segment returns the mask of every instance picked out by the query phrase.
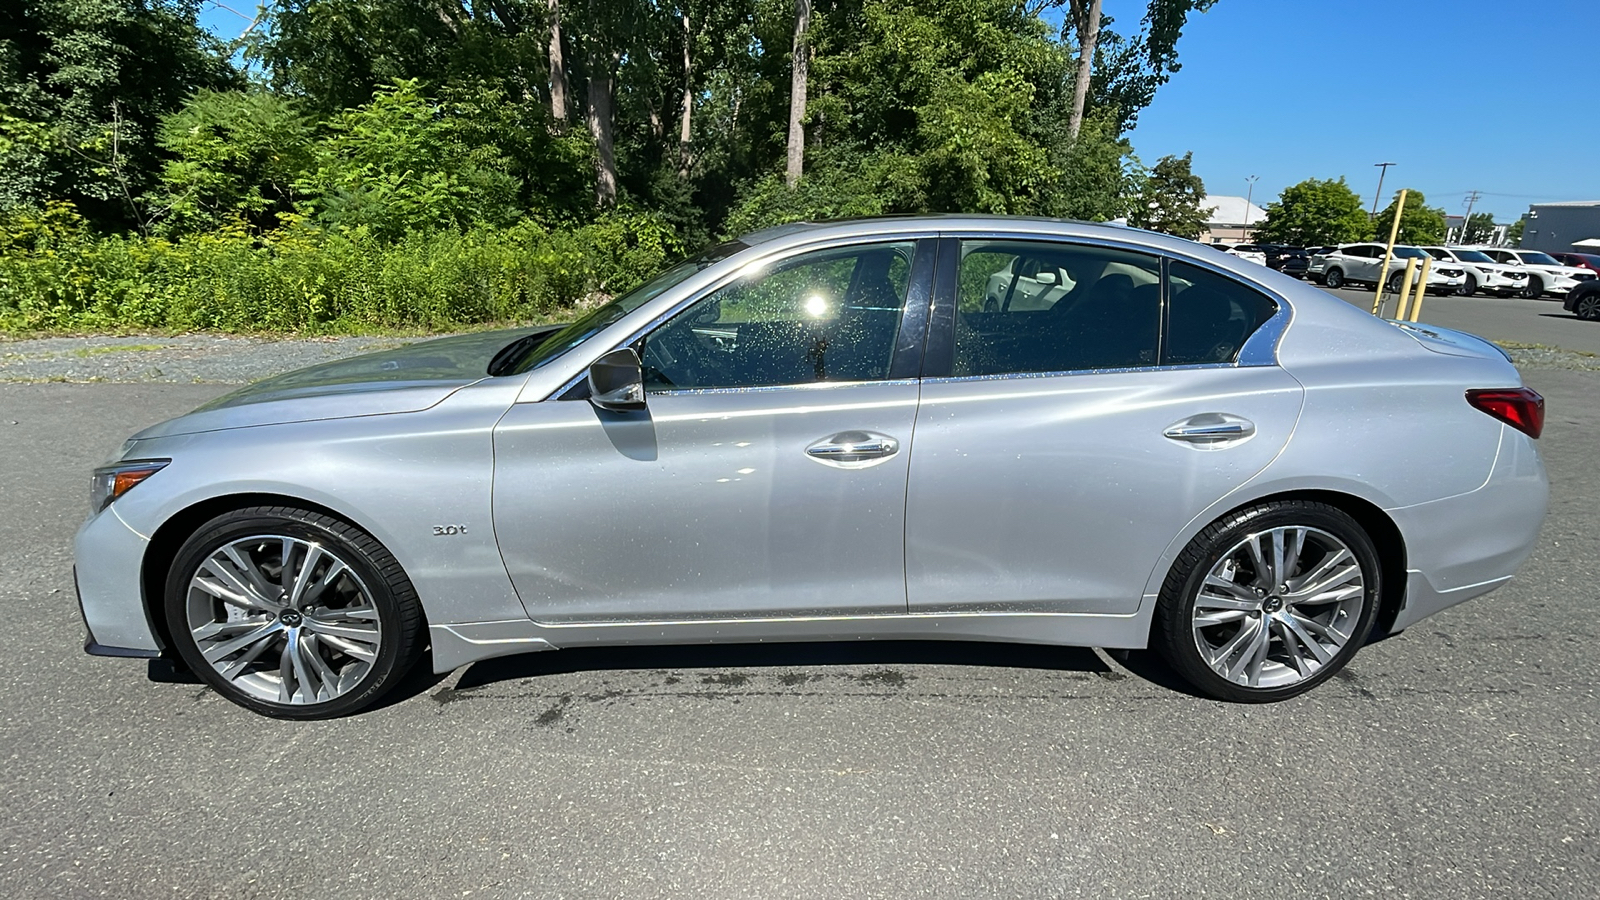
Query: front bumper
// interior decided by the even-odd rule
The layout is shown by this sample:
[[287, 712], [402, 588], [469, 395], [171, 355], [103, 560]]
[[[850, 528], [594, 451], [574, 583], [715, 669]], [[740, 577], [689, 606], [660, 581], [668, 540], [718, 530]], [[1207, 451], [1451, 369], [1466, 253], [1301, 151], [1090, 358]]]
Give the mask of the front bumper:
[[114, 505], [93, 516], [79, 529], [75, 541], [75, 579], [79, 605], [88, 633], [84, 650], [94, 655], [148, 658], [159, 657], [164, 649], [146, 609], [142, 588], [142, 564], [149, 540], [127, 526], [116, 513]]

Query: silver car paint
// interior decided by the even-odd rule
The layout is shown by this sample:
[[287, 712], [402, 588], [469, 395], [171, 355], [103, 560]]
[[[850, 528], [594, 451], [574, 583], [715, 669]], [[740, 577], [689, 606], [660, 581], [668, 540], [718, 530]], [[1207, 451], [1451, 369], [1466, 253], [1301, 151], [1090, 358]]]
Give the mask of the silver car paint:
[[[435, 668], [442, 672], [475, 659], [578, 644], [876, 637], [967, 638], [1126, 647], [1145, 645], [1155, 593], [1172, 560], [1193, 535], [1228, 509], [1286, 491], [1327, 490], [1358, 497], [1387, 512], [1402, 533], [1407, 552], [1408, 594], [1400, 625], [1503, 583], [1531, 550], [1546, 503], [1544, 473], [1530, 440], [1466, 405], [1462, 390], [1521, 384], [1508, 360], [1466, 346], [1459, 357], [1435, 352], [1404, 332], [1294, 279], [1186, 241], [1134, 230], [1061, 222], [952, 217], [851, 223], [795, 230], [772, 237], [668, 290], [549, 365], [525, 376], [472, 378], [470, 371], [398, 390], [435, 393], [392, 398], [364, 383], [316, 391], [312, 400], [277, 398], [202, 412], [145, 432], [122, 452], [126, 458], [171, 457], [174, 463], [85, 523], [76, 543], [84, 615], [99, 642], [151, 650], [161, 645], [145, 616], [140, 579], [145, 544], [165, 520], [198, 502], [245, 493], [303, 500], [325, 506], [370, 531], [395, 554], [415, 582], [432, 630]], [[518, 596], [500, 550], [536, 582], [563, 583], [560, 577], [533, 576], [533, 550], [496, 542], [492, 522], [495, 426], [504, 417], [508, 440], [558, 406], [574, 418], [589, 404], [549, 399], [580, 379], [589, 363], [717, 284], [792, 252], [856, 240], [935, 235], [1043, 237], [1083, 240], [1169, 255], [1233, 274], [1283, 300], [1282, 318], [1261, 334], [1281, 365], [1264, 378], [1286, 375], [1305, 389], [1296, 422], [1289, 402], [1257, 415], [1262, 438], [1192, 456], [1232, 467], [1240, 483], [1188, 518], [1154, 559], [1145, 545], [1105, 561], [1108, 571], [1147, 572], [1142, 588], [1108, 597], [1127, 576], [1096, 578], [1085, 605], [1037, 604], [1038, 599], [1062, 600], [1066, 590], [1023, 591], [1020, 609], [895, 612], [893, 600], [855, 591], [817, 566], [815, 599], [755, 598], [749, 609], [710, 604], [687, 620], [676, 609], [624, 610], [617, 621], [582, 621], [584, 607], [600, 595], [582, 584], [562, 621], [536, 622], [539, 596]], [[1120, 523], [1167, 499], [1174, 469], [1146, 480], [1129, 475], [1126, 504], [1093, 510]], [[713, 555], [709, 546], [700, 570], [718, 587], [751, 582], [746, 558]], [[610, 544], [601, 529], [590, 546], [597, 567], [623, 553], [650, 559], [654, 548]], [[1012, 525], [1015, 534], [1047, 535], [1062, 522], [1056, 515]], [[1140, 374], [1183, 395], [1183, 372], [1153, 369]], [[696, 454], [701, 477], [736, 461], [724, 453]], [[541, 474], [537, 462], [521, 461], [498, 477], [534, 480]], [[638, 598], [659, 589], [643, 565], [631, 569]], [[603, 484], [565, 485], [569, 513], [585, 489], [603, 497]], [[793, 514], [823, 522], [835, 509], [809, 502]], [[1296, 394], [1281, 377], [1252, 404]], [[1067, 386], [1107, 378], [1104, 372], [1050, 378]], [[842, 385], [793, 393], [804, 406]], [[793, 564], [787, 561], [753, 582], [773, 585]], [[465, 534], [436, 538], [435, 524], [467, 525]], [[574, 425], [571, 434], [593, 443], [604, 429]], [[1269, 461], [1234, 460], [1282, 444]], [[578, 478], [583, 466], [563, 447], [566, 471]], [[596, 502], [586, 521], [607, 524], [605, 505]], [[899, 454], [917, 472], [914, 445], [908, 439]], [[831, 614], [863, 603], [886, 612]], [[565, 572], [578, 557], [570, 543], [559, 561]], [[981, 390], [1012, 393], [1020, 377]], [[773, 438], [762, 451], [776, 461], [784, 448]], [[1196, 490], [1187, 500], [1198, 507], [1210, 493]], [[1251, 378], [1244, 365], [1220, 371]], [[911, 496], [935, 495], [919, 482]], [[676, 549], [690, 547], [688, 529]], [[1116, 503], [1110, 490], [1096, 502]]]

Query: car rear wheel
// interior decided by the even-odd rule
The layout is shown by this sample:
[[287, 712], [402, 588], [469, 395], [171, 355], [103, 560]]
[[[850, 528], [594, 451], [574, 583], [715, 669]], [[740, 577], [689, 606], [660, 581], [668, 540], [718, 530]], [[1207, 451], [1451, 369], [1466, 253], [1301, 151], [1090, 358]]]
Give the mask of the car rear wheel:
[[1530, 277], [1526, 286], [1521, 293], [1521, 297], [1525, 299], [1539, 299], [1543, 294], [1544, 290], [1542, 281], [1535, 277]]
[[1345, 282], [1344, 276], [1341, 269], [1337, 268], [1329, 268], [1324, 275], [1324, 283], [1328, 288], [1337, 289], [1341, 288]]
[[376, 539], [352, 525], [322, 514], [288, 507], [255, 507], [222, 514], [197, 530], [180, 549], [166, 581], [166, 618], [176, 647], [185, 663], [221, 695], [256, 712], [280, 718], [320, 719], [356, 713], [376, 703], [414, 667], [423, 650], [423, 618], [416, 592], [398, 562]]
[[1466, 275], [1464, 283], [1458, 288], [1456, 292], [1459, 296], [1468, 297], [1474, 296], [1478, 288], [1478, 284], [1476, 279], [1472, 274]]
[[1401, 289], [1403, 282], [1404, 273], [1396, 273], [1390, 276], [1387, 289], [1389, 293], [1398, 294]]
[[1237, 511], [1201, 531], [1182, 552], [1164, 582], [1155, 614], [1151, 643], [1173, 669], [1204, 695], [1236, 702], [1270, 702], [1302, 694], [1331, 677], [1351, 659], [1368, 636], [1377, 612], [1381, 576], [1376, 550], [1369, 536], [1347, 513], [1326, 504], [1306, 501], [1273, 501]]
[[1578, 299], [1574, 306], [1574, 312], [1579, 318], [1592, 321], [1600, 320], [1600, 291], [1590, 291]]

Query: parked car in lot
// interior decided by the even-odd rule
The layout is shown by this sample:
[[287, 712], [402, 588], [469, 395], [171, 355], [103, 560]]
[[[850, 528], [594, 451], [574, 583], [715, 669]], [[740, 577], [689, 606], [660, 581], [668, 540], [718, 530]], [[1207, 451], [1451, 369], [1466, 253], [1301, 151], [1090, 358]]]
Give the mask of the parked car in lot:
[[[1468, 334], [1377, 319], [1312, 286], [1178, 238], [1117, 227], [994, 217], [920, 217], [785, 226], [747, 236], [682, 263], [569, 325], [442, 338], [270, 378], [135, 435], [92, 477], [91, 514], [77, 535], [75, 578], [90, 654], [179, 660], [224, 697], [267, 716], [322, 719], [372, 707], [426, 657], [438, 673], [491, 657], [599, 645], [868, 639], [951, 639], [1155, 649], [1204, 694], [1255, 703], [1294, 696], [1330, 678], [1369, 640], [1504, 585], [1531, 551], [1547, 506], [1546, 476], [1536, 448], [1544, 406], [1500, 349]], [[1058, 274], [1027, 308], [988, 303], [995, 274], [1015, 282]]]
[[[1344, 244], [1312, 258], [1309, 270], [1313, 278], [1331, 288], [1338, 288], [1349, 283], [1377, 286], [1385, 256], [1385, 245], [1373, 243]], [[1386, 278], [1387, 290], [1398, 292], [1404, 280], [1407, 259], [1428, 260], [1429, 254], [1416, 247], [1395, 245]], [[1434, 264], [1430, 269], [1425, 290], [1446, 293], [1454, 292], [1464, 283], [1465, 270], [1453, 264]], [[1420, 264], [1412, 276], [1414, 286], [1421, 280]]]
[[1564, 308], [1582, 319], [1593, 321], [1600, 321], [1600, 280], [1594, 280], [1579, 285], [1570, 291], [1564, 303]]
[[1581, 282], [1596, 279], [1596, 273], [1585, 269], [1562, 264], [1549, 255], [1539, 251], [1501, 248], [1472, 248], [1481, 250], [1496, 261], [1511, 265], [1520, 265], [1529, 272], [1528, 284], [1521, 296], [1527, 299], [1536, 299], [1546, 295], [1552, 295], [1564, 298], [1571, 289]]
[[1462, 285], [1457, 290], [1458, 295], [1471, 297], [1480, 289], [1497, 296], [1505, 297], [1519, 295], [1527, 288], [1528, 272], [1519, 265], [1509, 265], [1497, 262], [1482, 251], [1458, 247], [1426, 246], [1421, 248], [1438, 260], [1459, 265], [1465, 272]]
[[1562, 264], [1573, 267], [1586, 269], [1600, 276], [1600, 255], [1588, 253], [1567, 252], [1548, 254]]
[[1237, 257], [1263, 266], [1267, 265], [1267, 256], [1260, 248], [1253, 245], [1232, 245], [1221, 243], [1212, 243], [1211, 247]]
[[1246, 244], [1237, 246], [1235, 250], [1262, 254], [1265, 266], [1295, 277], [1304, 277], [1309, 269], [1309, 257], [1303, 248], [1272, 244]]

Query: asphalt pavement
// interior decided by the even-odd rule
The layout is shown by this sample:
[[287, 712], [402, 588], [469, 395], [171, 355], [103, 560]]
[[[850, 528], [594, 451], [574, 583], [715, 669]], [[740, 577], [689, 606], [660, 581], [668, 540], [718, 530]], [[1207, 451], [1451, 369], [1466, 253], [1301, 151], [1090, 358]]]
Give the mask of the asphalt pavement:
[[[1220, 704], [1177, 691], [1160, 667], [1138, 653], [1124, 663], [1093, 651], [998, 645], [868, 643], [563, 651], [475, 665], [444, 679], [415, 678], [399, 702], [348, 720], [296, 724], [253, 716], [196, 684], [150, 682], [142, 662], [85, 657], [72, 591], [70, 537], [85, 513], [89, 469], [137, 428], [196, 406], [227, 388], [192, 384], [0, 384], [0, 612], [6, 625], [0, 663], [0, 897], [564, 897], [825, 898], [848, 897], [1591, 898], [1600, 879], [1600, 658], [1596, 654], [1600, 515], [1600, 373], [1530, 369], [1526, 378], [1550, 399], [1544, 451], [1555, 491], [1539, 548], [1512, 584], [1363, 650], [1345, 673], [1307, 696], [1267, 707]], [[1428, 309], [1490, 318], [1498, 311], [1444, 301]]]

